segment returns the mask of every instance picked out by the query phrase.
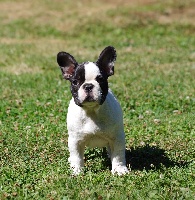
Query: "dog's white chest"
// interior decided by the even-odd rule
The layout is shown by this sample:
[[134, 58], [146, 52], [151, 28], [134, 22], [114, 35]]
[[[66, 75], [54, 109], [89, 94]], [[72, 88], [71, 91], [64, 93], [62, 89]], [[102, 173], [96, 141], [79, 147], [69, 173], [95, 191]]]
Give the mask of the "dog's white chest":
[[100, 147], [107, 146], [107, 143], [114, 138], [116, 133], [113, 131], [116, 130], [122, 127], [122, 113], [118, 101], [114, 98], [113, 94], [109, 91], [108, 95], [104, 104], [95, 110], [97, 108], [92, 109], [88, 114], [83, 108], [76, 105], [75, 104], [73, 100], [71, 100], [68, 111], [67, 120], [67, 126], [69, 135], [73, 140], [84, 141], [85, 145], [91, 147], [96, 147], [94, 146]]
[[84, 119], [87, 121], [83, 124], [83, 128], [81, 128], [81, 138], [83, 138], [85, 142], [85, 145], [89, 147], [103, 147], [107, 146], [110, 140], [113, 136], [109, 134], [110, 130], [109, 126], [107, 126], [105, 125], [110, 123], [106, 123], [107, 121], [108, 120], [103, 121], [101, 117], [102, 116], [97, 116], [99, 117], [94, 119], [88, 118]]

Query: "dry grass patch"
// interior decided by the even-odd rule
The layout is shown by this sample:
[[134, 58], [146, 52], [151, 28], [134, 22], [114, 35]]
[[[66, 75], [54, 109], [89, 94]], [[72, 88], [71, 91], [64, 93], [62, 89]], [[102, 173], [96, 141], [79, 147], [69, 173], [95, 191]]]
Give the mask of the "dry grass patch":
[[31, 67], [29, 66], [25, 63], [18, 63], [17, 65], [13, 65], [9, 67], [11, 68], [3, 67], [2, 66], [1, 71], [4, 72], [10, 73], [16, 75], [20, 75], [26, 73], [31, 74], [42, 73], [43, 71], [39, 66], [35, 66]]

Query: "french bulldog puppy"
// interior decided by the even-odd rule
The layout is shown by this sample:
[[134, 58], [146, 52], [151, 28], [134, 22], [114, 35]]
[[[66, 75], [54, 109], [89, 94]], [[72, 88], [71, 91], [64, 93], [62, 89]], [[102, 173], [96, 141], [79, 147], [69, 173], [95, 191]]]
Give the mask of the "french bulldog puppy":
[[126, 166], [125, 153], [125, 137], [123, 123], [123, 116], [121, 107], [116, 98], [108, 87], [108, 77], [114, 74], [114, 63], [116, 59], [116, 52], [114, 47], [108, 45], [101, 53], [97, 61], [95, 62], [86, 62], [78, 64], [74, 57], [68, 53], [64, 52], [59, 52], [57, 55], [57, 62], [60, 67], [64, 79], [69, 80], [71, 84], [71, 88], [72, 98], [69, 105], [67, 117], [68, 139], [68, 145], [70, 154], [69, 161], [74, 174], [78, 174], [81, 172], [84, 165], [84, 155], [85, 145], [92, 148], [97, 147], [107, 147], [112, 163], [112, 173], [121, 175], [129, 172]]

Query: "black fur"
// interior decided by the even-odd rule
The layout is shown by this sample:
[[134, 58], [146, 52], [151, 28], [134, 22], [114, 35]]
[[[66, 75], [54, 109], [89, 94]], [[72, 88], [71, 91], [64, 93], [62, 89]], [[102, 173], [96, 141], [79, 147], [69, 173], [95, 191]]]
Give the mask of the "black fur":
[[86, 63], [83, 63], [79, 65], [78, 66], [76, 69], [74, 74], [70, 80], [71, 84], [71, 92], [74, 98], [75, 103], [80, 106], [82, 106], [80, 102], [79, 103], [78, 95], [78, 91], [80, 87], [85, 81], [85, 71], [84, 64]]
[[107, 75], [104, 73], [102, 73], [102, 74], [96, 77], [96, 81], [98, 82], [100, 86], [102, 91], [101, 96], [100, 105], [103, 104], [103, 103], [105, 100], [108, 93], [108, 83], [107, 79], [108, 79]]

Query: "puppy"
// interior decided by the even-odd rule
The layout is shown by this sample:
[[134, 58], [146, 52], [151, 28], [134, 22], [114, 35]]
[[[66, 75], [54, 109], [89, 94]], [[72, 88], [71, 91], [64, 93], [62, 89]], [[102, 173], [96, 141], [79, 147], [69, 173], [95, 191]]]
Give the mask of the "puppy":
[[107, 147], [112, 163], [112, 172], [121, 175], [129, 172], [126, 166], [125, 155], [125, 136], [124, 132], [122, 111], [120, 105], [108, 86], [108, 77], [114, 74], [114, 63], [116, 59], [116, 52], [113, 46], [107, 46], [101, 53], [97, 61], [95, 62], [86, 62], [78, 64], [74, 57], [68, 53], [64, 52], [59, 52], [57, 55], [57, 61], [62, 73], [64, 79], [69, 80], [71, 84], [72, 99], [69, 105], [67, 117], [68, 139], [68, 145], [70, 154], [69, 161], [74, 174], [79, 174], [84, 166], [84, 152], [85, 146], [92, 147]]

